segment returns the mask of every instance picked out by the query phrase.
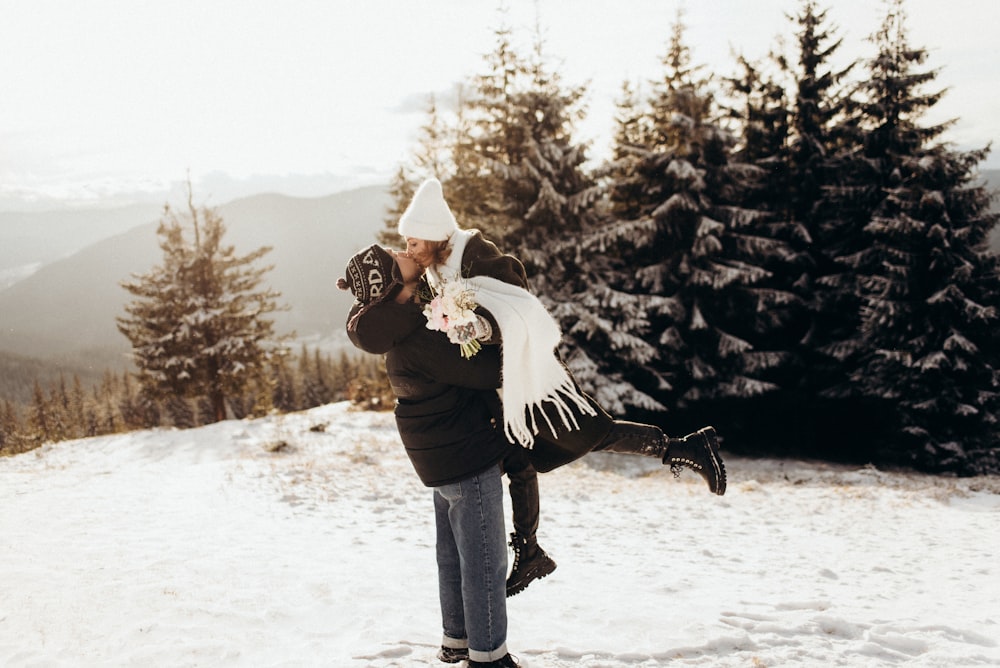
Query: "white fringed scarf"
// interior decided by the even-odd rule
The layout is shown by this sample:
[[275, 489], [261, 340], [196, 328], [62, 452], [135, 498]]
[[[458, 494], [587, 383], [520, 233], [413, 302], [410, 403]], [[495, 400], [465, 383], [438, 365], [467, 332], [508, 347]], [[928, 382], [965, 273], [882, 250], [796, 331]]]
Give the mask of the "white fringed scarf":
[[534, 410], [548, 403], [554, 407], [566, 429], [579, 429], [573, 408], [591, 416], [597, 413], [581, 393], [556, 355], [556, 348], [561, 337], [560, 327], [537, 298], [525, 289], [487, 276], [461, 277], [460, 269], [465, 246], [475, 231], [460, 230], [451, 236], [452, 252], [444, 264], [427, 269], [427, 278], [432, 288], [438, 291], [446, 280], [461, 280], [476, 291], [476, 302], [490, 312], [500, 327], [502, 337], [501, 396], [504, 414], [504, 429], [508, 439], [529, 448], [534, 444], [534, 435], [538, 433], [536, 413], [541, 413], [551, 432], [556, 431], [547, 412]]

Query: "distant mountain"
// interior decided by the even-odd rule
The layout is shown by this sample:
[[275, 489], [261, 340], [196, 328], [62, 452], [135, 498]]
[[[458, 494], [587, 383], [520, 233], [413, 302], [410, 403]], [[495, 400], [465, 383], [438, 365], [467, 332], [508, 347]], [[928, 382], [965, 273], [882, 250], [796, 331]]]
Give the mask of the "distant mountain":
[[[266, 284], [281, 293], [290, 310], [275, 316], [280, 332], [296, 331], [302, 338], [342, 337], [344, 322], [352, 300], [335, 286], [351, 254], [375, 241], [390, 201], [385, 187], [377, 186], [348, 191], [321, 198], [296, 198], [280, 195], [257, 195], [216, 207], [227, 227], [225, 242], [234, 245], [239, 255], [266, 245], [274, 248], [261, 262], [275, 266], [265, 277]], [[62, 358], [122, 359], [129, 350], [128, 340], [116, 330], [116, 319], [132, 296], [119, 285], [134, 274], [144, 274], [162, 261], [154, 220], [99, 241], [63, 259], [42, 266], [37, 272], [0, 292], [0, 351], [43, 359]]]
[[138, 204], [123, 207], [21, 212], [0, 211], [0, 290], [28, 276], [42, 266], [65, 257], [103, 239], [126, 231], [140, 224], [155, 221], [162, 210], [162, 205]]

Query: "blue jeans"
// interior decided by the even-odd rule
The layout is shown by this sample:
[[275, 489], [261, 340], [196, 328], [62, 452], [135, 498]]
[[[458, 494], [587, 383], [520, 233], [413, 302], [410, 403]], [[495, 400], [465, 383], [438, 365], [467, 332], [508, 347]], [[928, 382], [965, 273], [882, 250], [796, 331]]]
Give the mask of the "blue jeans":
[[468, 647], [470, 660], [484, 662], [497, 660], [506, 655], [507, 618], [506, 613], [506, 587], [507, 555], [503, 509], [503, 489], [499, 466], [456, 483], [433, 488], [437, 534], [436, 548], [440, 599], [444, 636], [443, 645], [454, 648]]

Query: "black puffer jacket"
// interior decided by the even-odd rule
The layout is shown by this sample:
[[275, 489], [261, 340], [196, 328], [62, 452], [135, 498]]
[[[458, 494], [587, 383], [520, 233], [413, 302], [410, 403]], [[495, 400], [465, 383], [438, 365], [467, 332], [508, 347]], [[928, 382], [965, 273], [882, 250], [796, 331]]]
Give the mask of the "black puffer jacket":
[[481, 472], [500, 461], [511, 446], [493, 416], [490, 403], [495, 401], [500, 375], [500, 356], [497, 346], [485, 346], [469, 360], [462, 357], [458, 346], [449, 341], [444, 333], [427, 329], [421, 307], [413, 303], [397, 304], [390, 300], [373, 307], [352, 322], [357, 304], [348, 317], [348, 335], [355, 346], [369, 353], [384, 354], [387, 374], [397, 398], [395, 415], [402, 442], [418, 476], [425, 485], [434, 487], [459, 481]]

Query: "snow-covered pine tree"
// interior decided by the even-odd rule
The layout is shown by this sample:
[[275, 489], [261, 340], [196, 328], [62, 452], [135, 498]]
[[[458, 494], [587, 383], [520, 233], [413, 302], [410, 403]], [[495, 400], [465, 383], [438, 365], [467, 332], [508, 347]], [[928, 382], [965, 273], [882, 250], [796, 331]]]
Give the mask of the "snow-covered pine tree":
[[[552, 255], [547, 248], [574, 238], [593, 221], [594, 204], [601, 193], [590, 173], [584, 169], [587, 146], [576, 141], [574, 135], [576, 124], [584, 118], [581, 102], [585, 94], [585, 87], [566, 87], [557, 72], [549, 66], [541, 27], [536, 27], [534, 47], [528, 67], [525, 85], [517, 90], [512, 100], [520, 124], [524, 129], [522, 146], [518, 148], [519, 161], [511, 164], [505, 179], [513, 207], [512, 213], [523, 221], [523, 226], [508, 235], [507, 244], [516, 249], [530, 276], [546, 274], [553, 269]], [[547, 290], [537, 287], [543, 295]]]
[[[272, 267], [255, 264], [271, 249], [264, 246], [244, 256], [237, 256], [233, 247], [223, 245], [225, 225], [214, 209], [194, 206], [189, 183], [187, 224], [167, 206], [157, 231], [164, 263], [122, 285], [136, 298], [125, 307], [126, 317], [118, 317], [118, 329], [130, 340], [141, 386], [151, 398], [204, 397], [211, 407], [206, 419], [218, 421], [226, 418], [226, 397], [243, 393], [252, 379], [263, 376], [270, 358], [287, 353], [280, 337], [276, 336], [270, 314], [277, 311], [280, 294], [262, 285], [263, 276]], [[176, 401], [168, 406], [178, 417]]]
[[[790, 133], [791, 111], [788, 96], [782, 83], [760, 63], [752, 61], [742, 54], [737, 56], [737, 73], [725, 79], [728, 95], [732, 100], [726, 104], [726, 112], [739, 137], [735, 152], [741, 161], [765, 168], [757, 186], [748, 195], [748, 202], [753, 202], [755, 197], [760, 199], [760, 203], [770, 205], [776, 195], [784, 195], [787, 190], [786, 160], [785, 156]], [[779, 56], [772, 56], [771, 60], [779, 60]]]
[[794, 58], [775, 49], [763, 65], [739, 58], [740, 73], [729, 80], [730, 94], [735, 102], [731, 114], [741, 129], [737, 157], [760, 168], [759, 176], [748, 189], [744, 207], [769, 212], [756, 221], [757, 233], [780, 243], [764, 264], [771, 274], [764, 284], [781, 297], [767, 306], [773, 320], [769, 338], [775, 351], [782, 351], [783, 359], [768, 375], [781, 389], [769, 397], [765, 405], [749, 403], [761, 425], [783, 424], [769, 436], [770, 445], [827, 448], [834, 442], [842, 450], [843, 441], [827, 437], [843, 424], [842, 413], [849, 410], [842, 398], [826, 396], [832, 387], [842, 387], [848, 375], [843, 357], [857, 348], [857, 297], [852, 275], [833, 259], [846, 247], [856, 247], [863, 235], [864, 215], [848, 197], [857, 193], [845, 186], [846, 163], [856, 145], [856, 115], [853, 110], [848, 77], [855, 64], [835, 70], [830, 63], [841, 44], [815, 0], [801, 0], [798, 13], [788, 18], [796, 28]]
[[[854, 171], [859, 146], [857, 105], [852, 97], [853, 85], [847, 78], [857, 65], [856, 60], [836, 70], [831, 62], [843, 42], [815, 0], [801, 0], [798, 14], [791, 18], [797, 26], [797, 61], [786, 73], [794, 81], [795, 101], [791, 111], [790, 141], [786, 155], [787, 193], [775, 201], [783, 205], [786, 218], [804, 232], [795, 237], [796, 246], [808, 259], [784, 277], [790, 286], [794, 285], [809, 307], [805, 319], [800, 324], [803, 367], [801, 395], [811, 398], [826, 397], [817, 410], [836, 413], [840, 410], [828, 400], [843, 398], [850, 358], [859, 351], [858, 324], [858, 292], [855, 274], [836, 258], [864, 247], [864, 228], [870, 208], [867, 196], [871, 185]], [[804, 411], [810, 421], [828, 424], [812, 411]]]
[[755, 169], [747, 175], [742, 188], [741, 207], [755, 212], [752, 221], [753, 234], [769, 241], [767, 251], [758, 255], [757, 261], [770, 274], [755, 286], [762, 300], [757, 313], [756, 346], [769, 350], [773, 363], [764, 376], [775, 385], [775, 391], [738, 402], [729, 410], [742, 416], [741, 441], [753, 442], [769, 452], [800, 451], [804, 444], [813, 444], [812, 421], [805, 408], [810, 398], [802, 391], [803, 367], [800, 346], [807, 309], [799, 280], [812, 265], [805, 250], [809, 237], [804, 225], [787, 212], [789, 167], [788, 150], [793, 108], [782, 75], [787, 69], [784, 59], [773, 52], [763, 63], [752, 61], [741, 55], [737, 57], [737, 73], [726, 80], [726, 113], [737, 139], [731, 160], [736, 163], [753, 165]]
[[644, 198], [645, 178], [638, 170], [638, 156], [644, 154], [647, 143], [649, 118], [639, 99], [639, 93], [626, 81], [619, 100], [612, 160], [598, 171], [597, 175], [616, 195], [595, 206], [596, 220], [590, 222], [582, 235], [553, 250], [552, 256], [559, 261], [560, 272], [551, 272], [543, 279], [554, 298], [549, 308], [564, 328], [564, 357], [576, 380], [610, 413], [623, 416], [640, 412], [654, 414], [666, 411], [666, 406], [652, 395], [670, 391], [673, 385], [650, 364], [658, 357], [657, 347], [650, 343], [650, 314], [680, 314], [678, 304], [668, 296], [629, 292], [616, 286], [621, 282], [615, 278], [626, 269], [618, 250], [618, 219], [628, 219], [641, 208]]
[[514, 97], [527, 72], [527, 65], [513, 45], [511, 29], [506, 21], [506, 7], [500, 6], [498, 13], [501, 22], [495, 32], [494, 48], [484, 55], [485, 71], [473, 77], [467, 93], [460, 101], [452, 154], [454, 172], [444, 185], [445, 195], [461, 227], [478, 229], [503, 248], [507, 248], [506, 236], [524, 224], [517, 215], [509, 193], [507, 179], [511, 166], [520, 163], [525, 132], [515, 108]]
[[537, 28], [532, 58], [523, 58], [514, 48], [511, 29], [504, 24], [497, 30], [494, 49], [484, 56], [485, 72], [473, 78], [468, 96], [461, 100], [452, 159], [453, 175], [444, 184], [446, 196], [462, 228], [477, 228], [503, 249], [518, 256], [525, 264], [530, 277], [551, 269], [551, 259], [544, 247], [551, 239], [561, 241], [580, 230], [598, 193], [583, 164], [586, 160], [585, 146], [574, 141], [575, 123], [582, 117], [581, 102], [585, 89], [566, 87], [548, 65], [541, 30]]
[[998, 362], [1000, 276], [997, 257], [987, 248], [987, 238], [1000, 217], [990, 211], [990, 196], [976, 177], [976, 169], [988, 150], [954, 151], [939, 139], [951, 122], [924, 126], [921, 119], [944, 93], [921, 91], [936, 78], [935, 70], [921, 69], [928, 51], [909, 45], [902, 0], [890, 0], [882, 26], [874, 37], [877, 53], [871, 61], [865, 87], [866, 161], [875, 169], [881, 199], [866, 229], [871, 246], [850, 258], [860, 274], [864, 300], [862, 314], [866, 356], [852, 377], [864, 394], [895, 406], [896, 430], [883, 443], [883, 459], [933, 470], [949, 470], [968, 474], [1000, 471], [997, 421], [1000, 410], [1000, 368]]
[[[123, 425], [126, 430], [153, 428], [159, 424], [159, 408], [156, 402], [151, 402], [149, 398], [136, 389], [136, 385], [133, 381], [131, 374], [123, 373], [120, 397], [115, 397]], [[94, 424], [92, 436], [100, 433], [99, 426]], [[95, 387], [95, 402], [100, 398]]]
[[[564, 357], [580, 383], [610, 412], [624, 415], [630, 406], [658, 412], [663, 406], [625, 380], [615, 364], [600, 364], [588, 354], [594, 349], [607, 360], [608, 348], [598, 334], [605, 326], [602, 314], [609, 313], [616, 319], [629, 319], [616, 306], [626, 308], [607, 287], [603, 274], [607, 259], [580, 250], [580, 235], [597, 228], [599, 189], [593, 175], [585, 169], [586, 147], [574, 139], [575, 124], [582, 118], [583, 87], [566, 87], [548, 65], [541, 29], [536, 28], [531, 59], [525, 60], [513, 54], [509, 33], [500, 30], [495, 50], [488, 59], [490, 72], [478, 80], [477, 93], [470, 101], [469, 117], [481, 119], [476, 126], [476, 139], [467, 145], [474, 146], [475, 158], [455, 162], [482, 166], [476, 189], [490, 189], [502, 195], [502, 203], [493, 206], [485, 195], [477, 210], [486, 216], [473, 226], [494, 231], [502, 247], [524, 261], [533, 288], [564, 328]], [[649, 355], [651, 346], [633, 333], [637, 326], [613, 332], [610, 347], [618, 351], [643, 349], [637, 356]], [[647, 304], [661, 301], [657, 296], [640, 300]], [[476, 221], [476, 212], [464, 219]], [[576, 345], [587, 339], [586, 347]], [[504, 221], [499, 230], [496, 221]]]
[[[771, 254], [778, 252], [780, 244], [758, 234], [754, 228], [761, 215], [740, 205], [757, 170], [730, 160], [735, 137], [723, 128], [710, 81], [691, 65], [690, 51], [684, 41], [684, 25], [678, 15], [663, 62], [664, 78], [655, 82], [644, 122], [636, 123], [628, 110], [623, 115], [628, 125], [619, 125], [618, 137], [643, 143], [616, 147], [617, 162], [611, 166], [610, 200], [614, 218], [587, 242], [584, 252], [604, 248], [611, 264], [607, 285], [619, 302], [644, 296], [647, 308], [622, 310], [639, 317], [628, 321], [606, 312], [617, 327], [606, 332], [640, 337], [650, 346], [634, 359], [601, 361], [610, 366], [632, 366], [625, 376], [639, 383], [636, 388], [662, 403], [684, 411], [713, 413], [726, 400], [757, 396], [775, 388], [765, 375], [783, 357], [767, 344], [767, 300], [781, 299], [763, 284], [769, 275], [763, 265]], [[622, 176], [626, 186], [617, 187]]]

